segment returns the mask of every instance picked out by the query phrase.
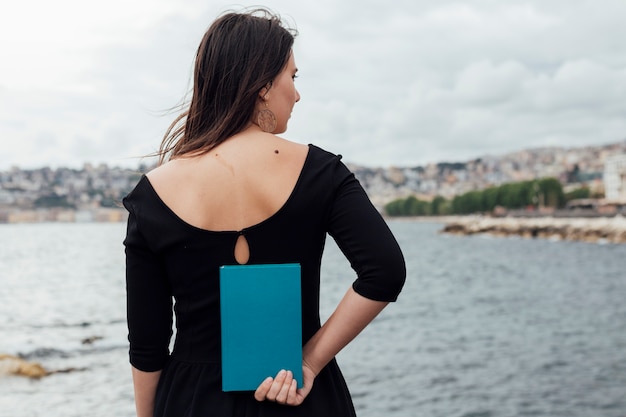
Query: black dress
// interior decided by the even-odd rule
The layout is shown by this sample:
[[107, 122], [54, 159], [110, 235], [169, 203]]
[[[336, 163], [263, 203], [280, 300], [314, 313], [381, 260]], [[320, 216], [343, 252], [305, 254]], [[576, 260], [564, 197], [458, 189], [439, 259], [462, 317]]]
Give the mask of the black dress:
[[[275, 214], [258, 224], [240, 231], [209, 231], [189, 225], [166, 206], [144, 176], [123, 202], [129, 213], [126, 245], [128, 320], [131, 364], [141, 371], [162, 371], [155, 399], [155, 416], [187, 417], [274, 416], [342, 417], [355, 415], [348, 388], [335, 361], [331, 361], [316, 378], [311, 392], [300, 406], [294, 407], [255, 401], [252, 392], [222, 392], [220, 362], [219, 266], [235, 264], [234, 249], [238, 236], [242, 233], [248, 242], [250, 255], [248, 264], [281, 263], [300, 263], [302, 276], [303, 344], [320, 328], [319, 307], [320, 264], [327, 232], [333, 237], [358, 275], [352, 287], [362, 296], [379, 301], [395, 301], [405, 280], [405, 261], [396, 240], [354, 176], [336, 156], [310, 144], [309, 151], [296, 185], [287, 201]], [[172, 297], [175, 301], [176, 336], [172, 354], [168, 348], [172, 332]]]

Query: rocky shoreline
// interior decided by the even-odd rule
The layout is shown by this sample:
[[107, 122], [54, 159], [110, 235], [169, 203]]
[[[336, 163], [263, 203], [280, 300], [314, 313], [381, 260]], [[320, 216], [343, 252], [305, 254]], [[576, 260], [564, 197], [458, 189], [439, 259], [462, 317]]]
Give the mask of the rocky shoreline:
[[549, 217], [527, 218], [505, 217], [504, 218], [469, 216], [444, 219], [445, 226], [441, 232], [459, 235], [488, 234], [496, 236], [519, 236], [527, 238], [542, 238], [602, 243], [626, 243], [626, 218], [622, 216], [590, 218], [559, 218]]
[[51, 375], [61, 373], [66, 373], [85, 370], [85, 368], [71, 368], [51, 370], [44, 368], [44, 366], [37, 362], [27, 360], [19, 356], [0, 353], [0, 377], [7, 376], [21, 376], [33, 379], [39, 379]]

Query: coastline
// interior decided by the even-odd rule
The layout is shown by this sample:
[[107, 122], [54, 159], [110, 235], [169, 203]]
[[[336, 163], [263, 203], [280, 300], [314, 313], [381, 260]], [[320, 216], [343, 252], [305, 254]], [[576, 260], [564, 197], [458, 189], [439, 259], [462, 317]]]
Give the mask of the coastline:
[[[611, 217], [556, 217], [547, 215], [543, 216], [529, 217], [510, 216], [504, 217], [493, 217], [477, 215], [454, 215], [450, 216], [431, 216], [385, 217], [387, 221], [432, 223], [444, 225], [440, 232], [457, 235], [489, 234], [497, 237], [516, 236], [527, 238], [541, 238], [559, 240], [581, 241], [595, 243], [611, 243], [622, 244], [626, 243], [626, 217], [619, 215]], [[0, 212], [0, 224], [47, 223], [117, 223], [126, 221], [128, 213], [122, 208], [99, 208], [88, 210], [46, 209], [20, 211]]]
[[104, 207], [85, 209], [81, 210], [57, 208], [45, 209], [21, 210], [0, 210], [0, 224], [44, 223], [52, 222], [61, 223], [113, 223], [124, 222], [127, 220], [128, 214], [124, 208]]
[[520, 236], [524, 238], [541, 238], [559, 240], [581, 241], [595, 243], [612, 243], [621, 244], [626, 243], [626, 217], [620, 215], [613, 217], [596, 217], [592, 218], [580, 217], [565, 218], [561, 217], [534, 217], [530, 218], [514, 217], [498, 217], [464, 216], [443, 217], [432, 221], [445, 224], [440, 233], [446, 233], [460, 235], [487, 234], [500, 237], [511, 236]]

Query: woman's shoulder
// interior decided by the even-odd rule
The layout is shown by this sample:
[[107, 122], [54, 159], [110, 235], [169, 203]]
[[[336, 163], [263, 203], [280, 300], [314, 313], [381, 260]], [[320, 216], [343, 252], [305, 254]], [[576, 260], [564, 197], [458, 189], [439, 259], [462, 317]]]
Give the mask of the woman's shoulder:
[[341, 159], [342, 155], [334, 153], [333, 152], [312, 143], [310, 143], [307, 145], [312, 153], [314, 153], [320, 157], [324, 158], [333, 159]]
[[144, 205], [154, 203], [156, 195], [146, 174], [142, 174], [135, 186], [122, 200], [123, 205], [129, 212], [137, 212]]
[[171, 159], [159, 165], [147, 172], [144, 176], [147, 181], [152, 184], [167, 180], [172, 178], [176, 176], [179, 171], [181, 171], [181, 165], [185, 165], [186, 159]]
[[314, 144], [309, 144], [309, 156], [308, 160], [309, 170], [314, 172], [314, 175], [321, 175], [321, 177], [329, 177], [329, 179], [337, 179], [351, 174], [350, 169], [343, 163], [341, 154], [337, 154], [323, 148]]
[[314, 144], [310, 143], [307, 145], [309, 149], [308, 156], [308, 165], [322, 169], [327, 170], [329, 174], [336, 171], [337, 169], [346, 170], [347, 168], [342, 161], [342, 155], [333, 152]]

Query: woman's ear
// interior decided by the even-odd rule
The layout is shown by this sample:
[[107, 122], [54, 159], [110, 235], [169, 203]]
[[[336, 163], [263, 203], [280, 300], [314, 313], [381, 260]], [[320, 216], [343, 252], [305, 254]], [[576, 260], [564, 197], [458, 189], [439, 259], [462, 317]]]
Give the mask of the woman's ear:
[[269, 98], [269, 92], [272, 86], [272, 82], [271, 81], [267, 83], [265, 87], [262, 88], [259, 92], [259, 98], [263, 101], [267, 101]]

